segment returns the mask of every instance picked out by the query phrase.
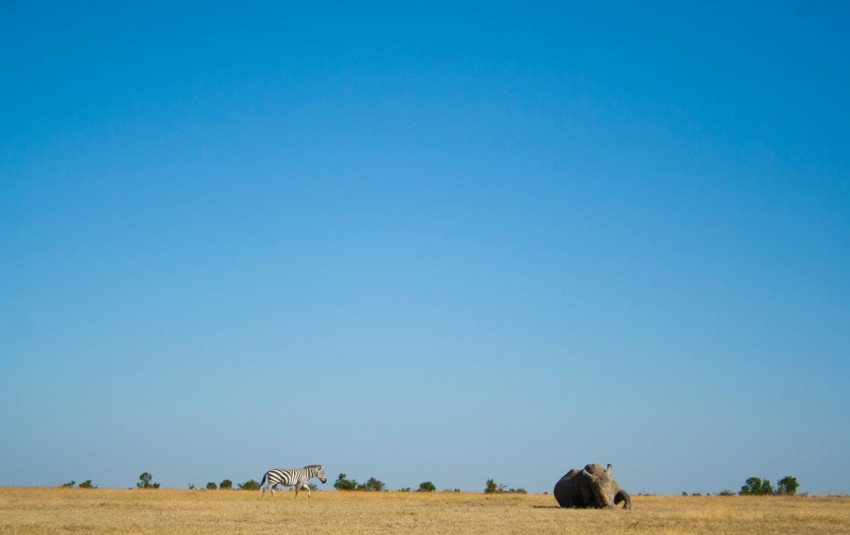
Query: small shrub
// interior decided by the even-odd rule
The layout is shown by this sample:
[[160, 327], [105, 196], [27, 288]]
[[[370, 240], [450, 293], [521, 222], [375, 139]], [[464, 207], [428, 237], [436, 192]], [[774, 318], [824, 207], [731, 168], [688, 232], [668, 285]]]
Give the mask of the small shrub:
[[346, 474], [340, 473], [337, 480], [333, 486], [338, 490], [356, 490], [359, 485], [356, 480], [348, 480]]
[[250, 479], [243, 483], [238, 484], [239, 490], [258, 490], [260, 487], [259, 483], [252, 479]]
[[357, 490], [373, 491], [378, 492], [385, 490], [385, 484], [373, 477], [370, 478], [365, 484], [357, 486]]
[[786, 476], [778, 482], [776, 493], [780, 495], [795, 495], [799, 486], [799, 484], [794, 476]]
[[144, 472], [139, 476], [140, 482], [136, 483], [136, 487], [142, 489], [158, 489], [161, 484], [152, 482], [152, 476], [149, 472]]
[[98, 488], [92, 484], [92, 480], [87, 480], [79, 484], [79, 488], [84, 488], [89, 489]]
[[64, 483], [60, 486], [63, 488], [73, 488], [76, 484], [76, 482], [72, 480], [72, 481]]
[[776, 491], [768, 479], [763, 481], [757, 477], [751, 477], [747, 479], [745, 485], [742, 486], [739, 495], [795, 495], [799, 485], [796, 479], [792, 476], [786, 476], [779, 481]]
[[493, 479], [488, 479], [485, 488], [484, 493], [490, 494], [491, 493], [508, 493], [523, 494], [527, 494], [527, 490], [520, 488], [516, 489], [512, 488], [508, 488], [502, 484], [497, 485]]
[[426, 481], [421, 483], [420, 483], [419, 487], [417, 491], [420, 492], [434, 492], [436, 489], [435, 485], [430, 481]]
[[348, 480], [346, 474], [341, 473], [333, 486], [338, 490], [348, 490], [371, 491], [376, 491], [378, 492], [386, 490], [385, 484], [372, 476], [366, 483], [358, 483], [357, 480]]
[[232, 481], [228, 479], [224, 479], [219, 485], [220, 490], [228, 490], [232, 489]]
[[208, 482], [206, 485], [206, 489], [209, 490], [217, 490], [218, 487], [217, 487], [216, 483], [212, 482]]

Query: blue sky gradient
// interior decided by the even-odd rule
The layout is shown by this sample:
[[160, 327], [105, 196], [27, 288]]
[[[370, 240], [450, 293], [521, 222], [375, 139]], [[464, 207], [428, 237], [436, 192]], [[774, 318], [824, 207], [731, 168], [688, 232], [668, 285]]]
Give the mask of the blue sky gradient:
[[850, 493], [850, 45], [847, 3], [789, 2], [503, 3], [458, 6], [443, 2], [292, 5], [254, 2], [115, 3], [7, 2], [0, 6], [0, 417], [0, 485], [51, 485], [88, 479], [107, 487], [132, 487], [144, 470], [165, 486], [259, 479], [267, 468], [323, 463], [331, 477], [378, 478], [394, 489], [432, 481], [441, 489], [483, 490], [486, 479], [535, 492], [549, 491], [563, 472], [590, 462], [613, 463], [619, 482], [632, 493], [715, 492], [738, 488], [752, 475], [775, 481], [790, 473], [811, 493]]

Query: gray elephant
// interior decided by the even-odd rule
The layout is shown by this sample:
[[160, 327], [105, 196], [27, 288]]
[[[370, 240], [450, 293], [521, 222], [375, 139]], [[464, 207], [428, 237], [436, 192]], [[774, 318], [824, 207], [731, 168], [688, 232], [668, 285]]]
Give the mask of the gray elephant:
[[588, 464], [582, 469], [572, 469], [556, 483], [554, 490], [554, 496], [561, 507], [588, 508], [613, 508], [623, 501], [625, 509], [631, 509], [631, 496], [621, 488], [611, 475], [612, 467], [610, 463], [605, 470], [599, 464]]

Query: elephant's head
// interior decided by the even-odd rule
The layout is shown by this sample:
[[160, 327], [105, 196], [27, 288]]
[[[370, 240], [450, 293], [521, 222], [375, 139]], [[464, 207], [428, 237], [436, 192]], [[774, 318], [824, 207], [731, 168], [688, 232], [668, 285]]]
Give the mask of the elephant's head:
[[631, 500], [629, 494], [622, 490], [611, 474], [612, 469], [612, 465], [608, 464], [606, 469], [602, 471], [601, 466], [595, 465], [588, 465], [582, 472], [588, 481], [596, 502], [596, 507], [603, 508], [612, 508], [617, 504], [625, 501], [624, 508], [631, 509]]

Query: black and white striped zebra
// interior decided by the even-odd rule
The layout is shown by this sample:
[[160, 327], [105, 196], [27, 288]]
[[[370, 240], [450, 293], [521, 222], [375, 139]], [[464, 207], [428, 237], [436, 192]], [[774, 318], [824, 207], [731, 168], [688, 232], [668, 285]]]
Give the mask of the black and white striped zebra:
[[[309, 497], [311, 496], [308, 481], [313, 478], [318, 478], [323, 484], [326, 483], [327, 479], [322, 465], [310, 465], [302, 468], [292, 469], [270, 469], [264, 475], [260, 484], [261, 492], [261, 496], [264, 495], [265, 490], [269, 489], [274, 497], [275, 493], [275, 488], [278, 484], [295, 488], [295, 495], [297, 496], [300, 489], [306, 489]], [[262, 486], [266, 483], [266, 487]]]

